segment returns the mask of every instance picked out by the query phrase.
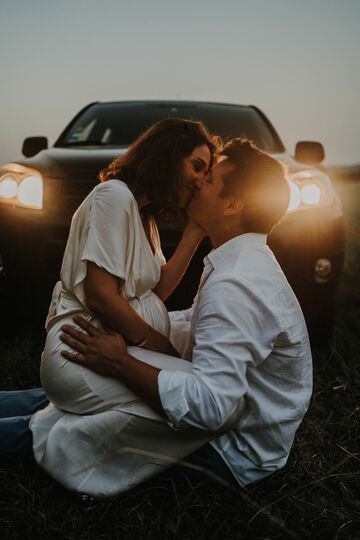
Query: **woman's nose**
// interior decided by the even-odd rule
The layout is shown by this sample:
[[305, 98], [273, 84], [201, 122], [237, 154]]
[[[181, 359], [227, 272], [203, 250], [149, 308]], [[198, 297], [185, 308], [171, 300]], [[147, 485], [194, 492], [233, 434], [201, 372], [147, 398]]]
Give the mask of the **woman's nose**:
[[202, 172], [198, 174], [196, 179], [195, 181], [195, 185], [199, 190], [203, 186], [210, 173], [209, 171], [202, 171]]
[[195, 179], [194, 185], [196, 189], [201, 189], [204, 183], [205, 177], [203, 174], [202, 177], [199, 177]]

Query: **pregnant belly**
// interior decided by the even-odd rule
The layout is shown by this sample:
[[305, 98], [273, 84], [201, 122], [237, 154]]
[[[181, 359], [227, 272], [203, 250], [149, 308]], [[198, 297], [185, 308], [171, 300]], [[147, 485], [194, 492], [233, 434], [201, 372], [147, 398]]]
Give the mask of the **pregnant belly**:
[[[41, 363], [41, 378], [44, 389], [50, 399], [56, 407], [65, 411], [76, 414], [92, 414], [111, 409], [115, 409], [151, 419], [163, 422], [163, 418], [142, 401], [128, 388], [121, 381], [102, 376], [67, 360], [61, 356], [61, 351], [69, 348], [60, 339], [61, 330], [52, 327], [48, 335]], [[129, 347], [129, 353], [140, 360], [161, 369], [191, 372], [192, 364], [181, 359], [149, 351], [136, 347]], [[62, 323], [71, 322], [70, 318]]]
[[[81, 400], [86, 400], [86, 394], [87, 390], [84, 378], [84, 368], [76, 364], [69, 361], [60, 354], [65, 350], [73, 352], [70, 348], [61, 341], [60, 336], [62, 332], [61, 326], [65, 324], [75, 325], [72, 318], [74, 313], [56, 315], [56, 320], [53, 318], [48, 328], [47, 336], [43, 353], [42, 354], [40, 370], [40, 377], [42, 385], [48, 397], [58, 408], [71, 412], [78, 412], [77, 405], [73, 408], [71, 406], [76, 404]], [[99, 327], [101, 322], [83, 311], [79, 310], [75, 313], [80, 315]]]
[[[63, 309], [67, 306], [62, 302], [61, 307], [56, 313], [48, 327], [48, 332], [41, 362], [40, 375], [43, 388], [50, 399], [58, 408], [76, 413], [89, 413], [101, 410], [103, 401], [108, 403], [109, 393], [109, 380], [94, 373], [89, 370], [67, 360], [61, 356], [61, 351], [70, 349], [60, 339], [62, 324], [74, 324], [73, 317], [75, 311], [101, 329], [101, 321], [90, 314], [80, 309]], [[170, 326], [169, 318], [166, 308], [159, 298], [151, 291], [140, 297], [128, 301], [134, 309], [149, 325], [168, 337]], [[134, 396], [123, 384], [121, 389], [116, 386], [115, 391], [117, 395], [121, 395], [121, 402], [131, 402]]]
[[149, 291], [141, 296], [129, 300], [130, 305], [146, 322], [156, 330], [167, 337], [169, 337], [170, 329], [170, 319], [165, 305], [153, 291]]

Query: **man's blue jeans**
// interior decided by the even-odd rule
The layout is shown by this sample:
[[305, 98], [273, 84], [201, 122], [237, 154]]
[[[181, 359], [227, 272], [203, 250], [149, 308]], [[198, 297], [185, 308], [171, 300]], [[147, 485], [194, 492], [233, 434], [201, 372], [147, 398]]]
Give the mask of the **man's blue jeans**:
[[[44, 408], [48, 403], [48, 399], [42, 388], [36, 388], [28, 390], [0, 392], [0, 457], [27, 459], [33, 458], [32, 445], [32, 436], [29, 426], [30, 419], [33, 413]], [[186, 462], [204, 469], [204, 472], [179, 464], [168, 469], [163, 475], [168, 478], [178, 479], [186, 477], [195, 482], [212, 482], [214, 478], [205, 471], [214, 474], [234, 486], [238, 485], [231, 472], [221, 457], [210, 444], [207, 444], [186, 458]]]

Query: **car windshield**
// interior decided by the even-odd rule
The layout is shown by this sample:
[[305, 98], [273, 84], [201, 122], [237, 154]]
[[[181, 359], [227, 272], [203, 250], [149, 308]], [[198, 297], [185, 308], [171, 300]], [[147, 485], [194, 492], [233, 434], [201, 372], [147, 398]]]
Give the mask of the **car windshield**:
[[256, 109], [248, 106], [244, 106], [200, 103], [181, 103], [114, 102], [94, 104], [87, 109], [65, 131], [55, 145], [56, 147], [83, 146], [127, 147], [144, 131], [155, 122], [167, 117], [178, 117], [203, 121], [210, 131], [226, 139], [234, 137], [244, 137], [252, 140], [262, 149], [269, 152], [278, 152], [283, 150], [282, 143], [273, 129]]

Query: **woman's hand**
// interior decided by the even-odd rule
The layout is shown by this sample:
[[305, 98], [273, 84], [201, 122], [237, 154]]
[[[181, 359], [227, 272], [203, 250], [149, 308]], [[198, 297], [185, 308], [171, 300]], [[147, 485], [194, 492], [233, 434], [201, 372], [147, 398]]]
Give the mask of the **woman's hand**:
[[149, 326], [149, 331], [143, 348], [164, 354], [172, 356], [179, 357], [181, 356], [171, 343], [167, 337], [155, 330]]
[[190, 241], [191, 243], [196, 242], [200, 242], [207, 234], [206, 232], [193, 218], [189, 217], [189, 219], [186, 227], [185, 227], [183, 235], [186, 239], [186, 241]]

